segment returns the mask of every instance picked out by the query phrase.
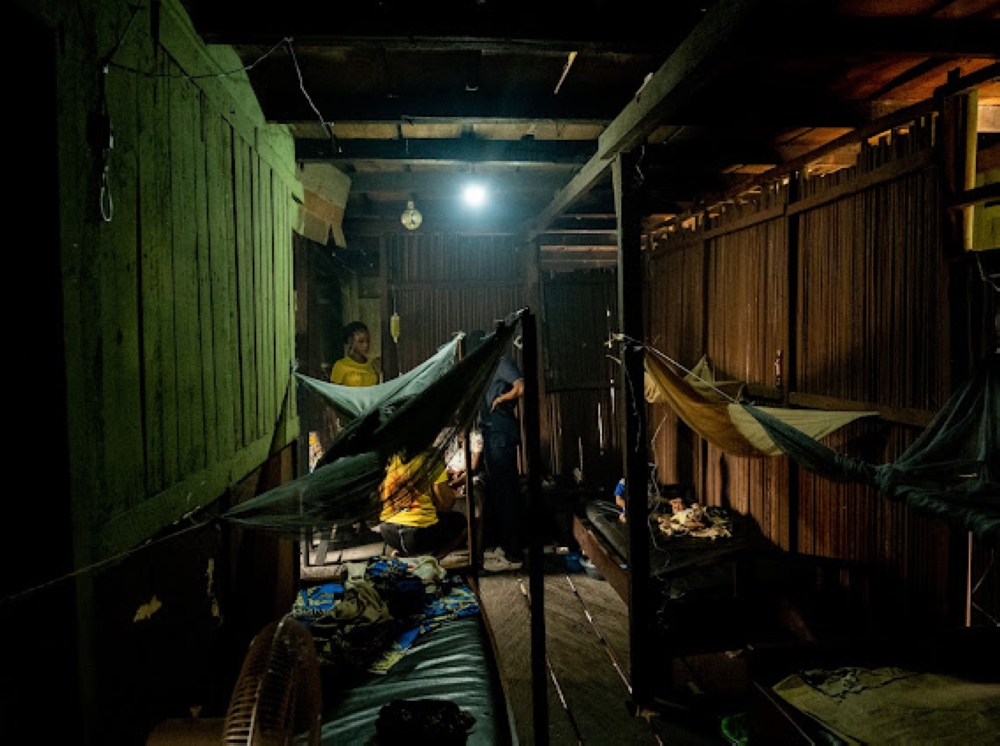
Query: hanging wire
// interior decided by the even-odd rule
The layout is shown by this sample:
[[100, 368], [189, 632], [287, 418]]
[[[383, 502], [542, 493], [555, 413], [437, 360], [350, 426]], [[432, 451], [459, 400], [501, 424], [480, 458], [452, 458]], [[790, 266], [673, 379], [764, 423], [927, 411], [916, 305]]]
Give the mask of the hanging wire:
[[102, 71], [101, 94], [102, 104], [101, 121], [106, 131], [101, 134], [106, 138], [102, 145], [102, 158], [99, 197], [99, 207], [102, 219], [106, 222], [110, 222], [113, 218], [114, 206], [110, 185], [110, 161], [111, 151], [114, 146], [114, 137], [112, 124], [107, 101], [107, 78], [109, 66], [105, 65]]
[[[990, 560], [983, 572], [980, 578], [970, 592], [970, 597], [974, 596], [993, 568], [995, 560], [995, 555], [991, 553]], [[977, 603], [974, 600], [971, 605], [984, 616], [995, 626], [1000, 627], [1000, 621], [997, 620]]]
[[1000, 287], [992, 280], [991, 276], [987, 275], [984, 270], [982, 264], [979, 254], [976, 252], [976, 262], [980, 276], [983, 282], [991, 286], [996, 292], [1000, 292]]
[[[63, 582], [114, 563], [164, 542], [175, 539], [192, 531], [202, 529], [214, 523], [218, 523], [218, 518], [212, 518], [192, 525], [157, 539], [150, 540], [142, 544], [105, 559], [49, 580], [0, 599], [0, 606], [40, 591]], [[179, 519], [177, 523], [186, 519], [203, 509], [203, 506], [191, 511]]]
[[637, 174], [636, 186], [641, 186], [645, 180], [645, 176], [640, 167], [640, 165], [645, 155], [645, 143], [641, 147], [639, 157], [636, 161], [634, 168]]
[[110, 157], [114, 144], [113, 130], [107, 96], [107, 82], [109, 70], [114, 58], [124, 43], [139, 11], [148, 8], [148, 6], [133, 6], [125, 27], [111, 51], [107, 54], [101, 67], [101, 77], [99, 86], [100, 94], [100, 121], [102, 129], [101, 158], [102, 157], [99, 196], [99, 208], [102, 219], [106, 222], [110, 222], [113, 218], [114, 206], [110, 185]]
[[292, 43], [292, 38], [289, 37], [283, 40], [287, 47], [295, 67], [301, 92], [319, 119], [321, 124], [328, 132], [334, 152], [339, 153], [342, 151], [337, 142], [333, 127], [328, 123], [319, 110], [306, 90], [302, 73]]
[[[226, 71], [193, 75], [185, 74], [180, 75], [157, 73], [153, 73], [133, 67], [113, 62], [109, 56], [106, 66], [113, 66], [121, 70], [151, 78], [171, 78], [191, 80], [196, 80], [208, 78], [218, 78], [247, 73], [267, 58], [279, 47], [285, 46], [290, 54], [295, 70], [300, 90], [310, 107], [319, 119], [321, 125], [329, 135], [334, 152], [340, 153], [341, 149], [337, 141], [333, 126], [328, 122], [319, 110], [306, 88], [302, 72], [292, 43], [294, 37], [284, 37], [254, 61], [241, 67]], [[115, 53], [124, 39], [124, 35], [115, 48]], [[136, 8], [135, 12], [146, 8]]]
[[195, 80], [210, 78], [221, 78], [248, 72], [269, 56], [282, 45], [291, 43], [292, 37], [284, 37], [272, 46], [269, 50], [252, 62], [244, 66], [226, 71], [191, 75], [187, 74], [155, 73], [108, 60], [109, 65], [123, 71], [150, 78], [161, 78]]
[[[635, 395], [635, 389], [634, 384], [625, 367], [626, 366], [622, 366], [623, 374], [625, 383], [631, 396], [630, 397], [635, 414], [639, 417], [639, 409], [638, 400]], [[630, 337], [620, 334], [613, 334], [611, 340], [607, 343], [610, 348], [612, 340], [621, 342], [626, 341], [632, 343], [639, 349], [643, 349], [642, 343]], [[609, 358], [620, 364], [621, 360], [611, 355], [605, 355]], [[636, 442], [636, 450], [639, 450], [642, 444], [639, 443], [637, 437]]]

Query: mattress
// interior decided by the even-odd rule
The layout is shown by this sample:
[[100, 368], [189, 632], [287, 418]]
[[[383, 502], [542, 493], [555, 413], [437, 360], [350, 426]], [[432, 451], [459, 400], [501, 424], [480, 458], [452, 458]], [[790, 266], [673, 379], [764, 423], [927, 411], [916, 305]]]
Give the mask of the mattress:
[[491, 648], [483, 620], [478, 616], [453, 621], [419, 637], [404, 657], [385, 674], [371, 674], [349, 689], [326, 699], [322, 730], [322, 744], [364, 744], [372, 742], [376, 734], [376, 722], [382, 707], [395, 700], [422, 699], [442, 699], [451, 701], [474, 718], [467, 743], [487, 745], [513, 743], [512, 729], [505, 699], [493, 666]]
[[323, 688], [322, 744], [375, 744], [380, 714], [387, 705], [385, 723], [400, 719], [412, 730], [422, 724], [436, 728], [453, 727], [466, 735], [468, 744], [505, 744], [513, 742], [511, 722], [493, 653], [491, 639], [471, 581], [460, 573], [444, 571], [432, 556], [403, 559], [376, 556], [344, 565], [339, 580], [301, 589], [289, 614], [310, 629], [317, 652]]

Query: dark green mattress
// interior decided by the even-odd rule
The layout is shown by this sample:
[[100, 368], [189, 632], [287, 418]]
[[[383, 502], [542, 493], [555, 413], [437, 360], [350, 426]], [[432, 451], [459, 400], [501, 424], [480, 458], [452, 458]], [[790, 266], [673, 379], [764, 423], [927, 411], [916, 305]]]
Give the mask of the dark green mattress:
[[404, 657], [385, 674], [369, 674], [349, 690], [337, 693], [336, 698], [325, 703], [321, 743], [358, 745], [374, 743], [379, 710], [391, 701], [399, 699], [448, 699], [475, 718], [467, 744], [516, 744], [506, 703], [492, 657], [492, 650], [482, 617], [478, 615], [449, 622], [430, 632], [420, 635]]

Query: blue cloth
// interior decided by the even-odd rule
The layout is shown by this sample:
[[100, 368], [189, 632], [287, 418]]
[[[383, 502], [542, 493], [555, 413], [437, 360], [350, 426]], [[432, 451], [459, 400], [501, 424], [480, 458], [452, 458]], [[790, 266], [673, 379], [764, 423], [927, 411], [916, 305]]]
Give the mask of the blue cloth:
[[342, 585], [337, 583], [327, 583], [317, 586], [313, 586], [300, 590], [295, 601], [291, 612], [292, 616], [308, 627], [310, 625], [310, 621], [330, 611], [334, 605], [344, 594], [344, 589]]

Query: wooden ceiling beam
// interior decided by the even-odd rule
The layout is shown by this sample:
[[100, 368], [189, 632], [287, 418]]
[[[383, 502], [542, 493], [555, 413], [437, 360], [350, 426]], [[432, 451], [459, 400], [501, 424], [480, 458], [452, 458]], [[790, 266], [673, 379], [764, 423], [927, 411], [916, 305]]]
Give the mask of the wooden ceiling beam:
[[410, 47], [439, 44], [453, 50], [455, 43], [479, 47], [491, 42], [501, 48], [541, 47], [558, 50], [589, 49], [622, 52], [641, 46], [661, 49], [672, 33], [685, 29], [699, 18], [706, 0], [673, 0], [670, 24], [635, 23], [649, 13], [646, 0], [596, 0], [583, 9], [573, 0], [551, 3], [541, 12], [534, 0], [505, 0], [501, 2], [429, 3], [417, 4], [388, 1], [375, 3], [332, 3], [327, 0], [299, 0], [293, 4], [254, 7], [251, 13], [241, 0], [199, 0], [188, 3], [190, 15], [208, 43], [243, 44], [290, 36], [314, 44], [356, 43], [398, 44]]
[[490, 97], [482, 90], [471, 96], [456, 84], [453, 95], [442, 95], [438, 92], [419, 95], [410, 92], [393, 96], [348, 96], [334, 86], [333, 93], [324, 94], [322, 84], [310, 85], [309, 90], [310, 103], [299, 88], [288, 83], [296, 74], [289, 68], [286, 75], [273, 75], [266, 79], [252, 80], [265, 116], [269, 122], [277, 124], [297, 124], [301, 122], [320, 121], [319, 111], [326, 122], [350, 121], [353, 115], [368, 121], [396, 121], [421, 118], [463, 120], [515, 120], [565, 121], [594, 120], [609, 122], [619, 110], [614, 101], [594, 100], [593, 96], [564, 94], [553, 96], [546, 94], [537, 96], [504, 94]]
[[524, 241], [531, 241], [561, 213], [602, 180], [607, 180], [613, 159], [621, 152], [641, 144], [671, 111], [675, 111], [707, 78], [711, 60], [722, 53], [740, 28], [754, 12], [761, 0], [718, 0], [705, 15], [703, 19], [677, 47], [667, 60], [639, 91], [599, 138], [597, 151], [573, 179], [538, 216], [523, 226], [520, 233]]
[[388, 172], [367, 172], [350, 174], [352, 192], [374, 193], [417, 192], [424, 196], [455, 194], [463, 183], [473, 180], [479, 181], [494, 193], [520, 192], [533, 193], [547, 192], [553, 194], [570, 179], [575, 169], [554, 165], [543, 170], [525, 169], [523, 173], [504, 172], [488, 173], [475, 173], [470, 170], [447, 172], [398, 171]]
[[539, 246], [543, 249], [554, 246], [579, 248], [586, 247], [617, 247], [617, 233], [613, 231], [594, 231], [581, 234], [549, 231], [539, 235], [538, 240]]
[[447, 163], [471, 163], [502, 162], [509, 165], [524, 164], [527, 168], [534, 164], [583, 165], [593, 152], [595, 142], [586, 140], [561, 141], [545, 140], [489, 140], [472, 137], [462, 138], [436, 139], [373, 140], [367, 139], [295, 139], [296, 159], [303, 162], [318, 161], [327, 162], [369, 160], [437, 161]]

